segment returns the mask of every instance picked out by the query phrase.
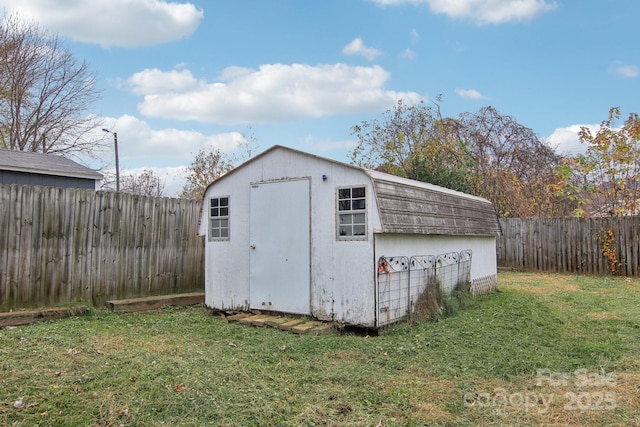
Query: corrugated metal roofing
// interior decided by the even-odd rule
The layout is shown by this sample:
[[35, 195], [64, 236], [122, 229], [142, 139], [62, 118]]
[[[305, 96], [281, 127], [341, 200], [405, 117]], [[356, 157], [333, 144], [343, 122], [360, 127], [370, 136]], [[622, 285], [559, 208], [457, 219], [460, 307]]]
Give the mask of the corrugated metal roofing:
[[97, 180], [102, 179], [102, 175], [94, 170], [84, 166], [72, 160], [57, 155], [28, 152], [4, 149], [0, 148], [0, 170], [5, 170], [28, 173], [69, 177], [90, 179]]

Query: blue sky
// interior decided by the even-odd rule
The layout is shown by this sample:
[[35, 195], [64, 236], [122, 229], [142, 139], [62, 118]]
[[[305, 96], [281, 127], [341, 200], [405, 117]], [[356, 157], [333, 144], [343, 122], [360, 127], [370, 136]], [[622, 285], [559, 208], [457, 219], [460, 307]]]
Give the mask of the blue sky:
[[[355, 142], [350, 128], [364, 120], [378, 118], [401, 98], [408, 103], [432, 100], [441, 93], [443, 113], [453, 116], [491, 105], [529, 127], [560, 152], [577, 153], [582, 149], [576, 136], [580, 126], [598, 126], [612, 106], [620, 106], [624, 115], [640, 111], [640, 30], [637, 24], [640, 2], [636, 0], [329, 0], [236, 0], [230, 1], [97, 0], [0, 0], [5, 12], [16, 12], [63, 39], [79, 61], [86, 60], [97, 75], [102, 98], [93, 112], [104, 119], [104, 126], [118, 133], [121, 173], [135, 173], [147, 166], [164, 178], [166, 194], [174, 195], [183, 187], [183, 170], [200, 148], [215, 147], [232, 155], [245, 137], [253, 134], [262, 150], [277, 143], [346, 162]], [[114, 168], [113, 153], [106, 151], [91, 165]], [[97, 129], [95, 140], [111, 137]]]

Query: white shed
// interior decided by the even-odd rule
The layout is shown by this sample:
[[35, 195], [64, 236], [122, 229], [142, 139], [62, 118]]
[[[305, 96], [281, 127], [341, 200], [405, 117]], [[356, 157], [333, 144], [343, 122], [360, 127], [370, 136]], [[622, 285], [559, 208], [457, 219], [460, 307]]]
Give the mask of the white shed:
[[430, 184], [401, 178], [324, 158], [281, 146], [274, 146], [234, 169], [210, 184], [204, 195], [199, 234], [206, 236], [205, 261], [205, 302], [207, 307], [218, 310], [260, 310], [308, 315], [321, 320], [331, 320], [368, 328], [376, 328], [406, 317], [426, 285], [424, 277], [436, 277], [441, 287], [451, 274], [444, 266], [454, 266], [453, 282], [459, 281], [458, 275], [465, 276], [474, 292], [495, 288], [497, 280], [496, 235], [500, 232], [494, 205], [484, 199]]

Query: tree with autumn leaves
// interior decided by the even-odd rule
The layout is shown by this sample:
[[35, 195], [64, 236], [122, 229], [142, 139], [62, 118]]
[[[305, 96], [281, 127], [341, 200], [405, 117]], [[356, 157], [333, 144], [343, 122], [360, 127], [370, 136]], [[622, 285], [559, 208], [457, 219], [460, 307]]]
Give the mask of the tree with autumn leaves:
[[487, 198], [494, 203], [499, 215], [520, 217], [548, 215], [552, 211], [556, 217], [560, 209], [555, 201], [557, 197], [548, 185], [555, 178], [554, 171], [561, 163], [561, 158], [537, 137], [533, 131], [520, 124], [512, 117], [501, 113], [493, 107], [485, 107], [474, 113], [465, 113], [453, 118], [443, 116], [440, 107], [441, 100], [438, 96], [432, 104], [421, 103], [410, 107], [400, 100], [393, 110], [387, 111], [381, 120], [367, 121], [353, 127], [352, 131], [358, 142], [351, 154], [354, 163], [367, 168], [374, 168], [408, 178], [423, 181]]
[[640, 214], [640, 120], [637, 113], [630, 113], [620, 126], [621, 111], [617, 106], [609, 110], [608, 118], [601, 123], [599, 128], [595, 133], [587, 127], [582, 127], [579, 133], [580, 141], [586, 145], [586, 153], [578, 156], [566, 158], [556, 172], [558, 181], [552, 186], [557, 195], [572, 201], [576, 205], [572, 216], [623, 216]]
[[[621, 117], [621, 112], [618, 107], [610, 109], [608, 118], [602, 122], [597, 132], [593, 133], [590, 129], [583, 127], [579, 134], [581, 142], [588, 144], [586, 154], [576, 158], [576, 173], [580, 174], [585, 185], [579, 188], [583, 194], [583, 205], [591, 209], [596, 215], [605, 216], [639, 215], [640, 211], [640, 121], [637, 113], [630, 113], [621, 126], [616, 126]], [[582, 208], [581, 214], [586, 210]]]
[[211, 149], [209, 150], [201, 149], [196, 155], [190, 166], [187, 169], [186, 182], [179, 197], [188, 199], [201, 200], [208, 185], [215, 180], [230, 170], [233, 166], [233, 161], [222, 153], [217, 149]]
[[619, 108], [613, 108], [596, 134], [584, 127], [579, 134], [581, 141], [587, 145], [586, 154], [573, 157], [560, 156], [530, 129], [492, 107], [484, 107], [473, 113], [464, 113], [454, 118], [442, 116], [439, 96], [433, 103], [408, 106], [401, 100], [379, 120], [365, 121], [351, 128], [358, 142], [351, 155], [355, 164], [481, 196], [493, 202], [500, 216], [509, 217], [552, 217], [639, 214], [640, 186], [638, 180], [640, 169], [640, 122], [636, 113], [631, 113], [621, 127], [616, 127], [621, 114]]

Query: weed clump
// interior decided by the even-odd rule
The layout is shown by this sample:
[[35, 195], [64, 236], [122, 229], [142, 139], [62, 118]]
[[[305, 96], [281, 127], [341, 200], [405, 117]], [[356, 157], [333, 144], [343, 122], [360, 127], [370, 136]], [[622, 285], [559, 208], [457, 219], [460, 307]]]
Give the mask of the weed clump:
[[470, 307], [472, 299], [470, 281], [466, 280], [457, 283], [453, 291], [450, 293], [445, 292], [438, 280], [428, 280], [424, 291], [418, 297], [412, 311], [410, 320], [413, 322], [423, 320], [430, 320], [437, 321], [449, 316], [456, 315], [459, 311]]

